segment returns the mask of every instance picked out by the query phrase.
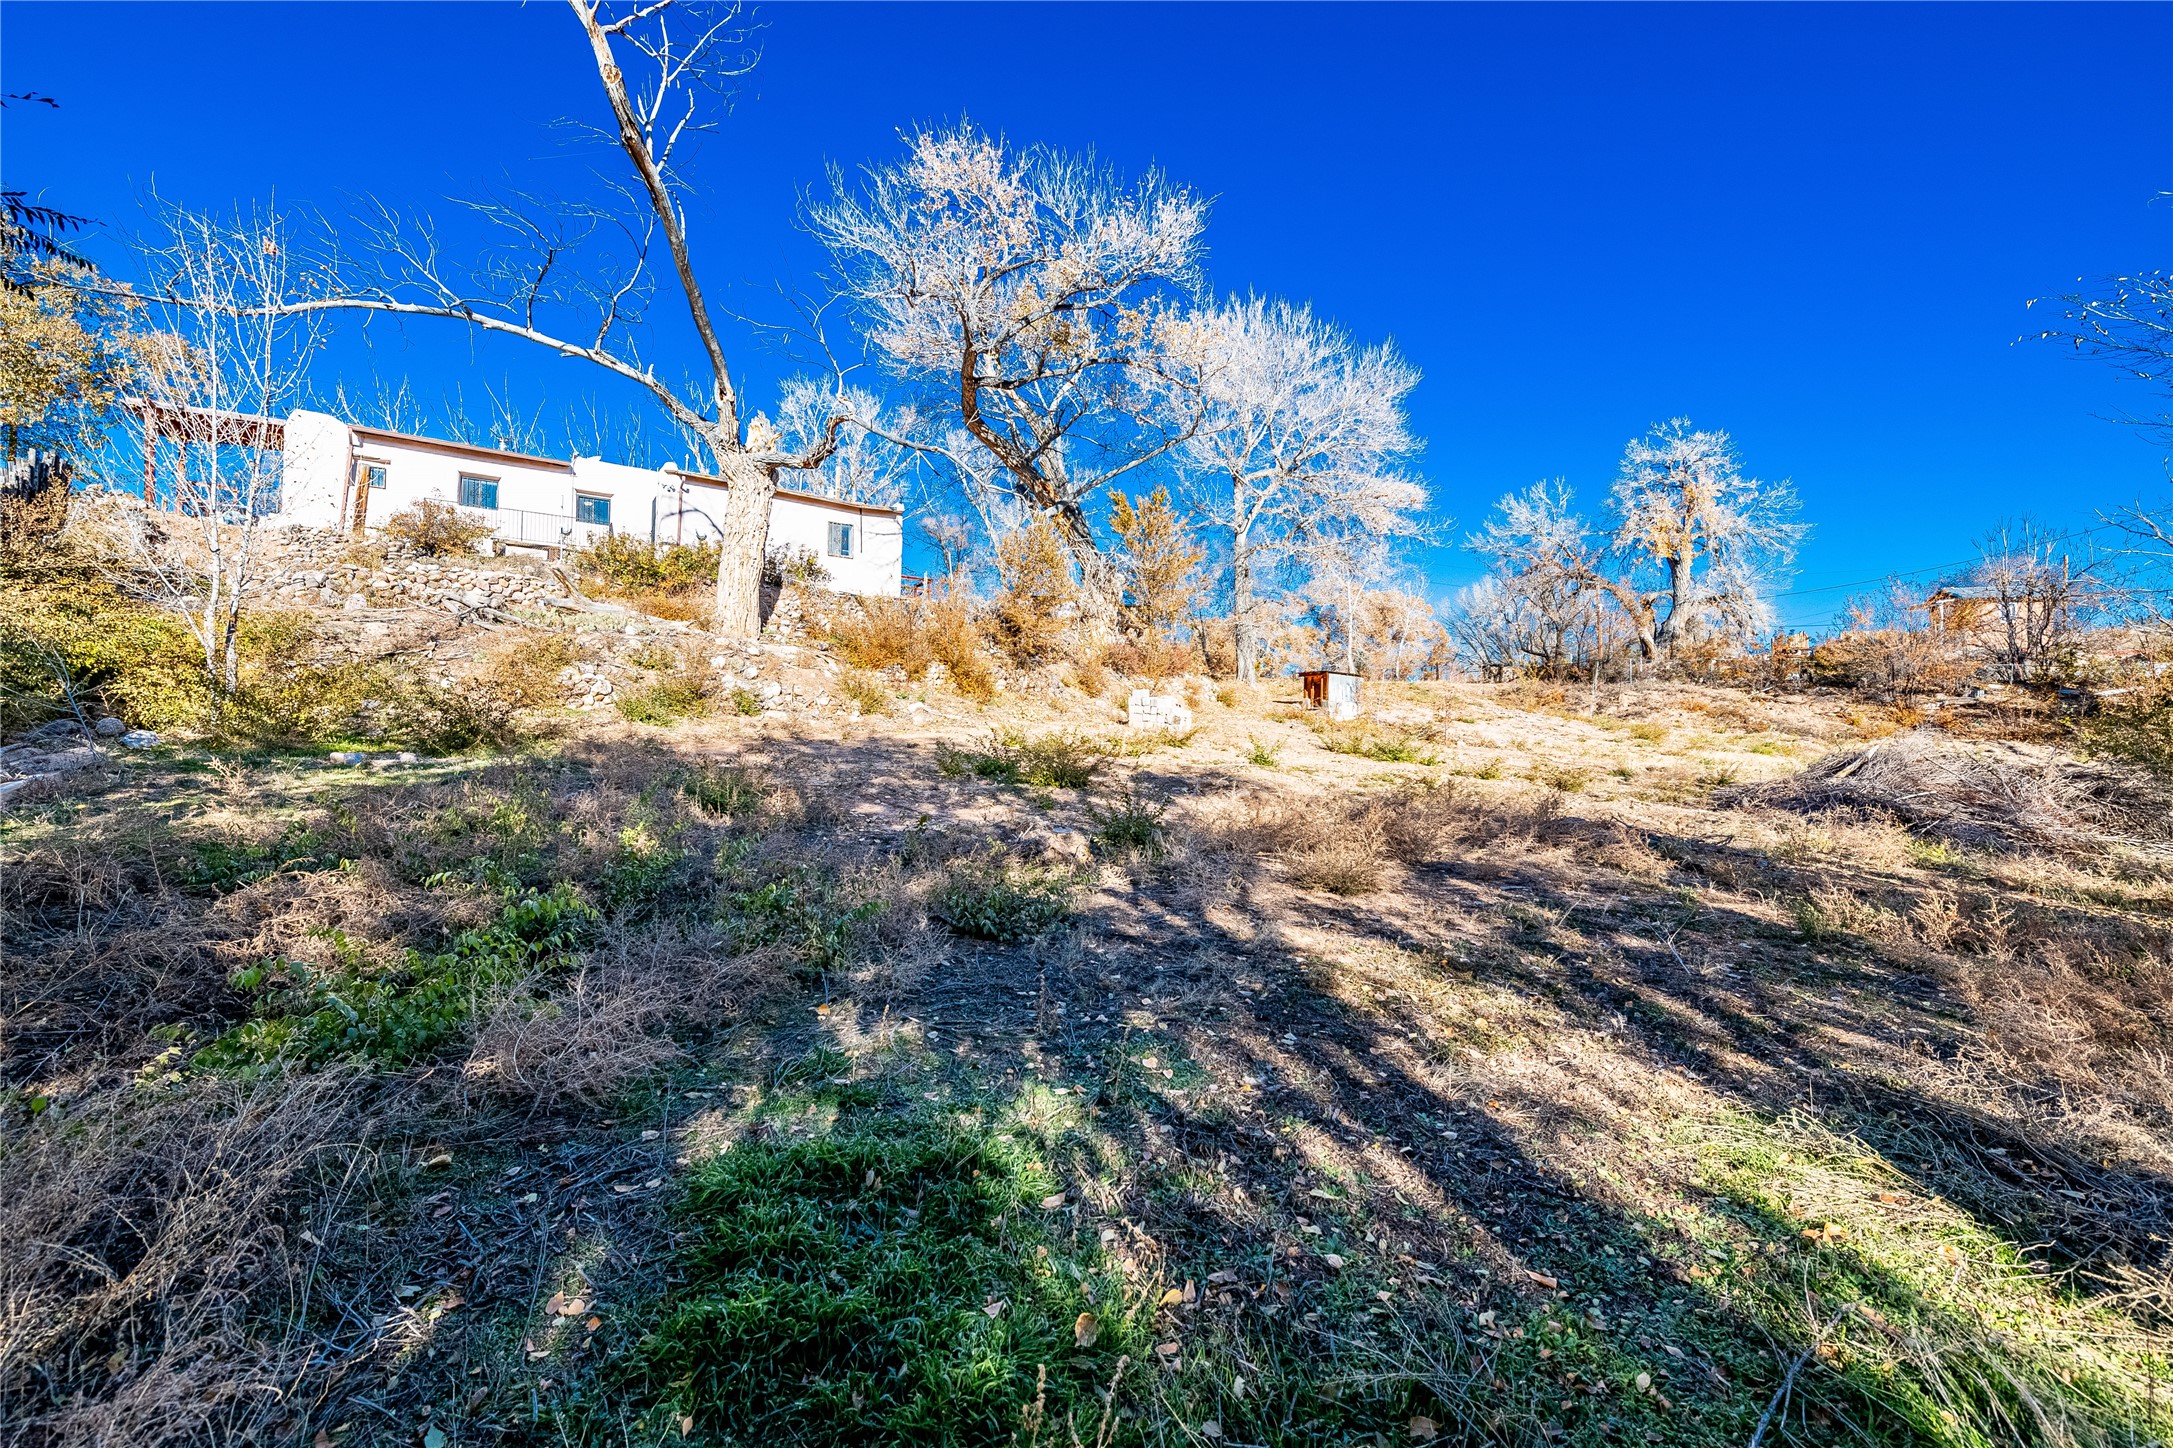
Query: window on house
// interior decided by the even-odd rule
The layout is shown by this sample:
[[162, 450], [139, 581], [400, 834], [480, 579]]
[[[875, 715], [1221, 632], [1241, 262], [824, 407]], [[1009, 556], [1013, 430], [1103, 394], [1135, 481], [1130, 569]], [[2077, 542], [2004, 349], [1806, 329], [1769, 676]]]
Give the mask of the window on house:
[[498, 505], [498, 482], [494, 479], [462, 474], [459, 480], [459, 501], [462, 506], [496, 511]]
[[384, 489], [387, 485], [387, 467], [383, 465], [366, 464], [363, 469], [366, 486], [373, 489]]
[[828, 556], [849, 559], [853, 557], [854, 533], [854, 524], [832, 522], [828, 526]]
[[575, 494], [576, 521], [581, 523], [607, 526], [611, 523], [609, 497]]

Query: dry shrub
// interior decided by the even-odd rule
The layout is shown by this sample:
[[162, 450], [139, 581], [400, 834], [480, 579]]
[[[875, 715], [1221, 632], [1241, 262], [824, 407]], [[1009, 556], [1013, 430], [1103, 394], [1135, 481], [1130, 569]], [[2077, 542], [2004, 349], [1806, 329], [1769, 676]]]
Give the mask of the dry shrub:
[[714, 593], [706, 588], [678, 591], [633, 593], [621, 596], [639, 611], [656, 618], [693, 624], [704, 629], [711, 628], [714, 616]]
[[387, 535], [425, 556], [449, 556], [473, 553], [478, 543], [492, 535], [494, 529], [489, 523], [472, 520], [451, 503], [423, 498], [386, 520], [383, 530]]
[[579, 655], [572, 639], [559, 633], [540, 637], [517, 638], [493, 647], [483, 657], [473, 683], [489, 692], [506, 707], [520, 710], [540, 708], [557, 703], [563, 691], [556, 678], [559, 672], [577, 661]]
[[1090, 659], [1073, 666], [1069, 673], [1069, 681], [1073, 687], [1092, 698], [1102, 698], [1108, 691], [1112, 681], [1110, 672], [1099, 659]]
[[599, 1106], [688, 1053], [668, 1033], [675, 1023], [701, 1032], [739, 1017], [790, 980], [789, 962], [767, 953], [729, 954], [722, 939], [670, 929], [619, 930], [592, 952], [577, 977], [554, 992], [541, 995], [533, 984], [497, 999], [480, 1021], [463, 1075], [472, 1086], [490, 1093], [550, 1104], [572, 1101]]
[[312, 1249], [298, 1237], [297, 1209], [311, 1199], [311, 1226], [328, 1237], [342, 1182], [378, 1128], [356, 1079], [328, 1072], [252, 1083], [203, 1079], [174, 1097], [123, 1088], [46, 1113], [0, 1142], [0, 1172], [11, 1184], [0, 1203], [0, 1420], [28, 1440], [58, 1443], [232, 1443], [294, 1427], [285, 1397], [315, 1345], [299, 1338], [297, 1293]]
[[1973, 673], [1974, 663], [1965, 658], [1951, 635], [1929, 629], [1889, 628], [1857, 628], [1820, 643], [1810, 654], [1810, 675], [1816, 683], [1888, 695], [1950, 692], [1964, 684]]
[[1155, 684], [1190, 673], [1201, 666], [1201, 655], [1194, 644], [1162, 639], [1113, 641], [1102, 652], [1099, 663], [1121, 675], [1146, 680]]
[[2083, 762], [2048, 749], [2012, 743], [1968, 744], [1928, 731], [1915, 731], [1857, 749], [1832, 752], [1795, 775], [1766, 783], [1717, 790], [1714, 803], [1726, 806], [1760, 805], [1808, 813], [1839, 811], [1889, 816], [1923, 835], [1963, 844], [2012, 849], [2031, 843], [2073, 849], [2093, 848], [2109, 834], [2165, 835], [2173, 798], [2147, 774], [2106, 762]]
[[868, 596], [858, 599], [858, 610], [843, 610], [832, 626], [833, 640], [840, 656], [854, 667], [872, 670], [897, 667], [914, 680], [921, 678], [934, 658], [911, 601]]
[[0, 493], [0, 567], [11, 570], [38, 566], [62, 553], [62, 535], [68, 520], [73, 493], [64, 483], [44, 488], [27, 496], [12, 492]]
[[833, 625], [833, 638], [844, 661], [863, 669], [899, 668], [912, 680], [924, 677], [932, 665], [942, 664], [955, 690], [970, 698], [985, 700], [995, 694], [995, 678], [970, 601], [961, 595], [947, 594], [918, 603], [901, 599], [861, 598], [857, 612], [847, 611]]
[[984, 702], [995, 695], [995, 674], [983, 645], [983, 635], [969, 599], [959, 594], [944, 594], [922, 605], [921, 622], [930, 655], [948, 671], [952, 685], [963, 696]]
[[1069, 554], [1052, 521], [1037, 517], [1030, 525], [999, 540], [997, 551], [1002, 586], [992, 603], [991, 633], [999, 645], [1019, 663], [1035, 663], [1056, 653], [1064, 631], [1067, 612], [1077, 596], [1078, 587]]

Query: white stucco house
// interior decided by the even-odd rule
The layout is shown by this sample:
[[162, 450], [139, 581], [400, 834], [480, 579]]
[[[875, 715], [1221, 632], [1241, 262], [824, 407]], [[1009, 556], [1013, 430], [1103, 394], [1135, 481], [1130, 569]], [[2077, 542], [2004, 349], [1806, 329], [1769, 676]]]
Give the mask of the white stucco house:
[[[651, 471], [588, 457], [555, 459], [359, 426], [324, 413], [298, 409], [284, 421], [280, 505], [268, 523], [367, 532], [421, 499], [447, 502], [494, 528], [492, 541], [509, 549], [534, 549], [555, 557], [563, 548], [586, 546], [601, 534], [628, 534], [658, 543], [702, 541], [716, 533], [714, 518], [728, 485], [721, 478], [671, 467]], [[839, 592], [898, 597], [903, 581], [903, 509], [856, 503], [780, 487], [771, 504], [767, 546], [814, 554]]]

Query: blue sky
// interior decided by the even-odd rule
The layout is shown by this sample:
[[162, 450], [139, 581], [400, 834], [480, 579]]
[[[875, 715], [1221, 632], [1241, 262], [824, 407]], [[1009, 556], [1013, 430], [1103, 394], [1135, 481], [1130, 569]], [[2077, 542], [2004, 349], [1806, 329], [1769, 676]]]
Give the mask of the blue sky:
[[[778, 279], [806, 280], [819, 261], [792, 212], [826, 165], [894, 156], [900, 127], [965, 115], [1016, 140], [1095, 149], [1127, 172], [1152, 164], [1217, 199], [1209, 234], [1214, 285], [1302, 298], [1369, 339], [1390, 335], [1426, 375], [1413, 401], [1445, 542], [1415, 556], [1437, 596], [1478, 570], [1454, 544], [1504, 490], [1559, 475], [1596, 503], [1628, 438], [1673, 414], [1733, 433], [1753, 471], [1793, 477], [1814, 527], [1783, 616], [1823, 624], [1855, 580], [1962, 559], [1977, 531], [2007, 515], [2087, 524], [2095, 509], [2168, 491], [2162, 448], [2104, 417], [2151, 404], [2111, 370], [2013, 340], [2032, 324], [2023, 303], [2106, 273], [2173, 266], [2173, 107], [2173, 6], [926, 6], [768, 5], [762, 65], [736, 113], [697, 158], [693, 229], [704, 270], [751, 310]], [[147, 188], [204, 208], [269, 196], [338, 211], [357, 193], [423, 210], [502, 179], [541, 188], [610, 157], [568, 148], [550, 122], [600, 114], [596, 82], [571, 17], [542, 0], [518, 5], [0, 5], [0, 83], [57, 96], [63, 108], [0, 112], [0, 165], [8, 184], [125, 227]], [[456, 327], [418, 324], [340, 362], [411, 375], [422, 392], [487, 381], [540, 400], [611, 390], [579, 365], [471, 345]], [[764, 406], [785, 363], [740, 337], [736, 361]]]

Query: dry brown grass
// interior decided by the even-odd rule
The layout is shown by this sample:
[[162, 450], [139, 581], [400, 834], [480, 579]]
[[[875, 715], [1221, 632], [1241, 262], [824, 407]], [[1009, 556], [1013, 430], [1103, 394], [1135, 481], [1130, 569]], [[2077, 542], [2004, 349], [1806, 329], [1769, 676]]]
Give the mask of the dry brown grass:
[[733, 955], [724, 941], [667, 927], [618, 932], [591, 955], [574, 979], [555, 991], [541, 992], [534, 983], [501, 996], [480, 1019], [462, 1076], [472, 1087], [494, 1094], [552, 1106], [571, 1101], [599, 1107], [687, 1053], [668, 1028], [676, 1026], [693, 1035], [737, 1018], [790, 981], [785, 961], [771, 954]]
[[1541, 836], [1560, 811], [1560, 795], [1549, 794], [1530, 801], [1483, 797], [1451, 783], [1322, 796], [1278, 794], [1255, 798], [1211, 827], [1224, 847], [1277, 859], [1292, 883], [1340, 895], [1366, 895], [1381, 888], [1393, 868], [1434, 863], [1475, 842], [1512, 846]]
[[2109, 831], [2154, 835], [2166, 834], [2173, 808], [2164, 788], [2143, 773], [2106, 762], [2085, 762], [2041, 748], [2017, 744], [1964, 744], [1925, 729], [1858, 749], [1837, 751], [1783, 780], [1719, 790], [1714, 801], [1722, 805], [1764, 805], [1808, 813], [1851, 811], [1893, 817], [1924, 835], [1965, 844], [2009, 848], [2032, 843], [2094, 850]]
[[68, 1444], [230, 1443], [273, 1430], [291, 1411], [284, 1397], [310, 1352], [298, 1326], [307, 1293], [305, 1266], [315, 1249], [301, 1237], [298, 1207], [313, 1200], [319, 1228], [381, 1124], [354, 1077], [327, 1073], [288, 1081], [201, 1083], [186, 1095], [122, 1089], [45, 1113], [0, 1145], [0, 1241], [0, 1414], [12, 1439]]

